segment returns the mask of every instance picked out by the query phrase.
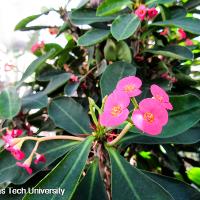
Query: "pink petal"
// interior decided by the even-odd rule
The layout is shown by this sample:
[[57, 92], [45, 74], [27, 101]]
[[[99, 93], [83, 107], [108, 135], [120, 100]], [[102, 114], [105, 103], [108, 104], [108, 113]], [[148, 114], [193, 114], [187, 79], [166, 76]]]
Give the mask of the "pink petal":
[[169, 110], [173, 110], [173, 107], [171, 103], [169, 102], [165, 102], [161, 104], [163, 105], [162, 106], [167, 109]]
[[114, 116], [110, 114], [112, 113], [108, 112], [103, 112], [100, 116], [99, 120], [101, 125], [108, 127], [110, 127], [117, 126], [121, 124], [127, 119], [129, 112], [129, 110], [128, 109], [124, 109], [120, 115], [118, 116]]
[[150, 88], [151, 92], [155, 99], [157, 95], [163, 97], [163, 102], [168, 102], [169, 101], [169, 97], [167, 93], [160, 87], [157, 85], [154, 84], [150, 86], [152, 87]]

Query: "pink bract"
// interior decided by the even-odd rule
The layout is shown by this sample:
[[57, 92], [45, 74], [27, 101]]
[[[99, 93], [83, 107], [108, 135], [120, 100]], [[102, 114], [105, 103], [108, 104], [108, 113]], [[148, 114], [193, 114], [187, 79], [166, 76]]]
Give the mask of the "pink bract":
[[193, 41], [188, 38], [185, 40], [185, 44], [188, 46], [192, 46], [193, 45]]
[[32, 170], [28, 164], [17, 162], [16, 165], [25, 169], [28, 173], [30, 176], [32, 174]]
[[153, 84], [150, 89], [153, 96], [161, 105], [162, 106], [167, 109], [170, 110], [174, 109], [173, 108], [172, 104], [169, 101], [169, 97], [167, 93], [160, 87], [157, 85]]
[[13, 156], [16, 160], [21, 160], [25, 158], [25, 153], [19, 149], [15, 147], [10, 147], [6, 149], [6, 150], [10, 151]]
[[38, 154], [37, 152], [36, 157], [36, 159], [34, 161], [35, 164], [39, 164], [37, 163], [41, 162], [45, 163], [46, 161], [46, 157], [42, 154]]
[[138, 78], [134, 76], [129, 76], [127, 77], [126, 77], [122, 79], [117, 83], [116, 90], [117, 90], [121, 91], [125, 93], [130, 97], [132, 97], [137, 96], [141, 94], [141, 90], [139, 88], [141, 87], [142, 83], [142, 81]]
[[144, 20], [145, 17], [147, 12], [147, 9], [145, 5], [140, 5], [135, 11], [135, 15], [137, 15], [140, 20]]
[[187, 36], [184, 30], [180, 28], [178, 30], [179, 36], [179, 40], [185, 39]]
[[142, 100], [139, 104], [139, 109], [138, 109], [133, 112], [132, 119], [135, 126], [142, 131], [148, 134], [153, 135], [157, 135], [161, 133], [162, 132], [162, 128], [168, 121], [168, 115], [167, 111], [154, 99], [149, 98]]
[[129, 111], [127, 108], [130, 102], [129, 96], [120, 91], [115, 90], [115, 91], [108, 96], [104, 106], [104, 112], [100, 115], [99, 120], [101, 125], [108, 127], [117, 126], [124, 122], [127, 118], [128, 117]]
[[155, 17], [156, 15], [157, 17], [158, 11], [155, 9], [157, 8], [149, 8], [147, 12], [148, 12], [148, 17], [151, 19]]

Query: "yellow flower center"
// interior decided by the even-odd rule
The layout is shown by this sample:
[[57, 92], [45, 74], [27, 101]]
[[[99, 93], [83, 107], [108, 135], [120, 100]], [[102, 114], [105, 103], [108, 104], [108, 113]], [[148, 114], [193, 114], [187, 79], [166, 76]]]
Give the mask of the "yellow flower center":
[[159, 95], [155, 95], [155, 97], [159, 102], [163, 102], [163, 97]]
[[135, 89], [134, 85], [130, 84], [129, 84], [125, 86], [124, 89], [125, 92], [131, 92]]
[[111, 114], [115, 117], [119, 115], [120, 113], [121, 115], [122, 110], [121, 106], [117, 105], [113, 107], [111, 111]]
[[148, 112], [147, 112], [144, 114], [144, 118], [147, 122], [152, 123], [154, 120], [154, 115], [152, 113]]

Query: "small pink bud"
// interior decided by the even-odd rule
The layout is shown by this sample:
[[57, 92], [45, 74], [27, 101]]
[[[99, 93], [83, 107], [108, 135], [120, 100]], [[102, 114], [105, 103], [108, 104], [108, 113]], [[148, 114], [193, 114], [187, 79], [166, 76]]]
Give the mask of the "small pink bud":
[[17, 162], [16, 165], [25, 169], [30, 176], [32, 173], [32, 169], [31, 169], [29, 164], [26, 164], [26, 162], [23, 163]]
[[35, 164], [39, 164], [37, 163], [41, 162], [45, 163], [46, 161], [46, 157], [42, 154], [40, 154], [36, 153], [36, 159], [34, 161]]
[[11, 136], [14, 137], [18, 137], [22, 135], [23, 131], [24, 130], [18, 129], [13, 129], [11, 133]]
[[158, 12], [156, 9], [157, 8], [149, 8], [147, 11], [149, 19], [152, 19], [157, 16]]
[[33, 45], [31, 48], [32, 53], [34, 53], [38, 50], [40, 50], [44, 48], [45, 46], [45, 45], [44, 41], [40, 41], [42, 42], [39, 42]]
[[193, 41], [188, 38], [185, 40], [185, 44], [188, 46], [192, 46], [193, 45]]
[[70, 78], [71, 81], [74, 82], [78, 82], [78, 76], [77, 76], [73, 74], [72, 74]]
[[147, 11], [147, 9], [145, 5], [140, 5], [135, 11], [135, 15], [137, 15], [140, 20], [143, 21], [146, 15]]
[[13, 156], [16, 160], [21, 160], [25, 158], [25, 153], [23, 152], [15, 145], [14, 147], [9, 147], [5, 149], [9, 151], [10, 151]]
[[161, 35], [165, 36], [169, 34], [169, 28], [167, 27], [166, 26], [162, 32], [160, 32], [160, 36]]
[[178, 29], [179, 39], [180, 40], [185, 39], [187, 36], [184, 30], [180, 28]]

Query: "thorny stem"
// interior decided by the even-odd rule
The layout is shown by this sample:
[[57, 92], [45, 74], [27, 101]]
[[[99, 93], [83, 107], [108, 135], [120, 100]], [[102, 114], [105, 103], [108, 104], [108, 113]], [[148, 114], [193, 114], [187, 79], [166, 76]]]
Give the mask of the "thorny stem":
[[107, 143], [107, 146], [112, 146], [116, 144], [128, 131], [132, 126], [132, 124], [130, 123], [128, 123], [116, 138], [111, 142]]
[[137, 109], [139, 106], [135, 98], [131, 98], [131, 102], [133, 103], [135, 109]]

